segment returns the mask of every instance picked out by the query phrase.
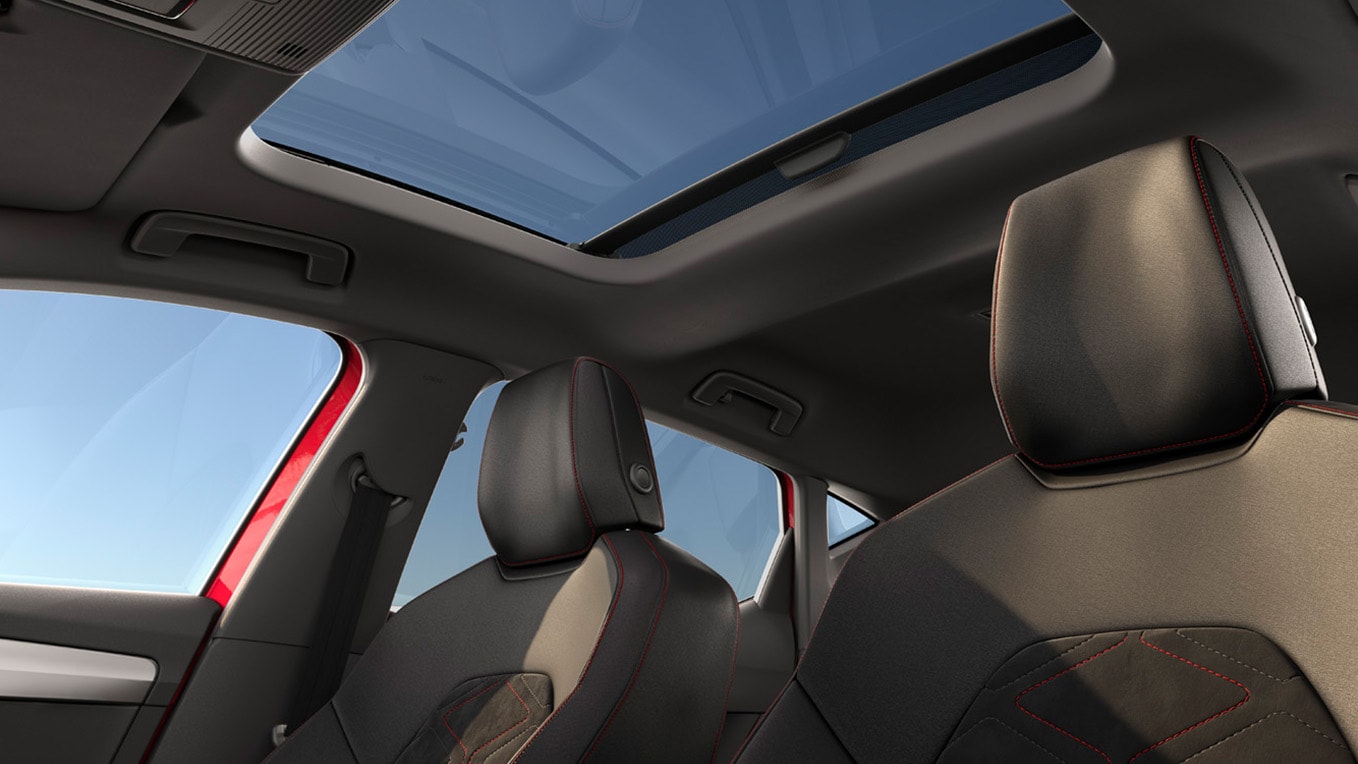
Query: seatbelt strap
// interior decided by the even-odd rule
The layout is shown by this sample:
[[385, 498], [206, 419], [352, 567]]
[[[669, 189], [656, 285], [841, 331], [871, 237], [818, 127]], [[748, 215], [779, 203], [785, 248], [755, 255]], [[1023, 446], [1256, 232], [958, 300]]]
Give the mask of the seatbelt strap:
[[284, 735], [296, 729], [329, 701], [340, 685], [389, 511], [401, 499], [378, 487], [365, 472], [355, 480], [353, 498], [332, 562], [304, 671], [287, 725], [284, 729], [274, 728], [274, 744], [280, 743]]

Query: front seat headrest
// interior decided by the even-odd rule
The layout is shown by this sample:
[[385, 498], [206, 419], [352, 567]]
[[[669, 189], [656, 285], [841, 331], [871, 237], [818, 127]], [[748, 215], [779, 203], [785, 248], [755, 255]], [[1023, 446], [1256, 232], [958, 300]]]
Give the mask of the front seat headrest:
[[616, 370], [594, 359], [580, 358], [553, 364], [519, 378], [503, 388], [488, 425], [479, 478], [478, 501], [483, 527], [501, 563], [518, 566], [583, 556], [603, 532], [625, 529], [661, 531], [665, 523], [649, 438], [640, 406], [628, 383]]
[[1020, 196], [1012, 205], [1001, 242], [996, 271], [991, 343], [991, 370], [995, 395], [1011, 440], [1026, 458], [1048, 469], [1077, 468], [1235, 443], [1252, 435], [1281, 401], [1294, 398], [1324, 398], [1325, 386], [1314, 350], [1315, 335], [1303, 303], [1296, 297], [1269, 226], [1242, 175], [1210, 143], [1190, 138], [1171, 140], [1125, 153], [1078, 171]]

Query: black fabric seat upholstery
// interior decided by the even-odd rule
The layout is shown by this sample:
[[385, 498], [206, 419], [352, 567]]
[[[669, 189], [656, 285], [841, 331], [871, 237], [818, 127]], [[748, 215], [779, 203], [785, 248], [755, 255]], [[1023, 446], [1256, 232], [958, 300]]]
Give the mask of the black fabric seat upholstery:
[[1351, 645], [1358, 626], [1358, 408], [1327, 402], [1305, 306], [1296, 299], [1272, 234], [1243, 178], [1214, 148], [1194, 138], [1134, 150], [1041, 187], [1013, 203], [997, 266], [992, 339], [992, 379], [1005, 426], [1018, 450], [904, 512], [865, 539], [841, 572], [795, 676], [745, 743], [740, 762], [1205, 762], [1354, 761], [1349, 745], [1358, 731], [1358, 658]]
[[595, 360], [579, 359], [541, 369], [505, 386], [492, 417], [483, 456], [478, 496], [483, 523], [496, 554], [405, 605], [386, 625], [332, 699], [269, 757], [270, 764], [357, 762], [443, 763], [604, 761], [707, 762], [716, 748], [733, 667], [738, 614], [734, 594], [724, 580], [690, 555], [653, 534], [663, 528], [663, 512], [644, 420], [629, 386], [617, 372]]

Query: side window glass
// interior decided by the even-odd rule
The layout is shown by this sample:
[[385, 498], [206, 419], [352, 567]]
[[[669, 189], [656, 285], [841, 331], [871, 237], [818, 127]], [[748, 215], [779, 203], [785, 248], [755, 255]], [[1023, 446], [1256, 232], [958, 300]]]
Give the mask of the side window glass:
[[[766, 466], [656, 423], [648, 422], [666, 520], [664, 537], [698, 557], [728, 580], [741, 600], [753, 595], [781, 530], [781, 502], [776, 475]], [[504, 382], [484, 389], [468, 410], [463, 445], [450, 453], [412, 547], [392, 604], [396, 609], [446, 579], [493, 554], [481, 525], [476, 500], [478, 475], [487, 423]]]
[[858, 534], [874, 525], [875, 521], [860, 510], [832, 494], [827, 495], [828, 545], [832, 547]]
[[764, 465], [678, 431], [648, 421], [666, 521], [662, 536], [702, 560], [730, 583], [739, 600], [753, 596], [770, 555], [781, 532], [781, 500], [776, 474]]
[[343, 358], [338, 343], [322, 331], [247, 316], [172, 304], [103, 296], [0, 290], [0, 357], [5, 358], [5, 373], [0, 376], [0, 582], [184, 593], [200, 593], [268, 481], [336, 379]]
[[493, 551], [482, 527], [477, 504], [478, 477], [487, 424], [504, 382], [498, 382], [484, 389], [470, 406], [464, 419], [467, 431], [461, 435], [462, 445], [450, 451], [418, 530], [393, 599], [393, 608], [398, 608], [455, 574], [492, 555]]

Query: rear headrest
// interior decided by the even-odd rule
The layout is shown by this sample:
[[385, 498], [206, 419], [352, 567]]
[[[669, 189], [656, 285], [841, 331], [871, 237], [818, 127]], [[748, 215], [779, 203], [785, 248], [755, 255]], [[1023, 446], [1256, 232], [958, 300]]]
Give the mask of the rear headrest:
[[1325, 397], [1324, 381], [1314, 351], [1314, 329], [1292, 287], [1272, 233], [1242, 175], [1210, 144], [1190, 138], [1171, 140], [1116, 156], [1028, 192], [1013, 202], [999, 249], [992, 320], [991, 361], [993, 389], [1012, 442], [1033, 462], [1047, 468], [1076, 468], [1126, 459], [1163, 457], [1177, 450], [1216, 447], [1249, 437], [1283, 399]]
[[561, 560], [586, 554], [601, 533], [618, 529], [663, 530], [663, 513], [648, 434], [641, 409], [628, 383], [617, 371], [594, 359], [581, 358], [557, 363], [524, 376], [504, 386], [488, 425], [479, 478], [478, 501], [483, 526], [501, 563], [513, 566]]

